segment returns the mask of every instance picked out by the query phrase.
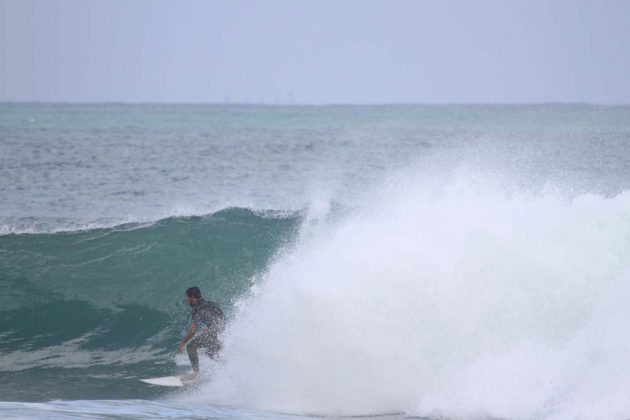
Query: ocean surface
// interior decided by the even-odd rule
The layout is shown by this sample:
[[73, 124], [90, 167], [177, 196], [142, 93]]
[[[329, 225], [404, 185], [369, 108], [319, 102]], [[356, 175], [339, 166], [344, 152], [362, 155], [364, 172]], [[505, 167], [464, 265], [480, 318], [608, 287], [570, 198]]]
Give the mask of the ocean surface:
[[[0, 417], [93, 418], [252, 418], [353, 417], [453, 419], [630, 419], [630, 305], [630, 107], [579, 105], [310, 106], [65, 104], [0, 104]], [[174, 352], [189, 322], [190, 310], [184, 301], [184, 289], [194, 285], [222, 306], [229, 319], [219, 360], [203, 360], [204, 380], [191, 388], [175, 391], [142, 383], [138, 379], [187, 372], [186, 358]]]

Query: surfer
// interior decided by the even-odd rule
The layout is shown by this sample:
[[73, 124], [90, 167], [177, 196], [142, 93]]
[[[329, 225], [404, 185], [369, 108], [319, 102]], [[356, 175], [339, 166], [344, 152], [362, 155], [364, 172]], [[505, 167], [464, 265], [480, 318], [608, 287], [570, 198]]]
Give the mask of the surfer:
[[[221, 344], [218, 338], [218, 334], [224, 329], [225, 317], [218, 304], [206, 300], [202, 298], [201, 292], [198, 287], [191, 287], [186, 290], [186, 298], [192, 309], [192, 321], [186, 335], [178, 346], [177, 352], [182, 353], [185, 346], [194, 372], [188, 375], [186, 379], [195, 379], [199, 371], [199, 364], [197, 352], [199, 348], [205, 348], [207, 354], [210, 358], [214, 358], [221, 348]], [[199, 334], [195, 335], [200, 325], [203, 324], [203, 328]]]

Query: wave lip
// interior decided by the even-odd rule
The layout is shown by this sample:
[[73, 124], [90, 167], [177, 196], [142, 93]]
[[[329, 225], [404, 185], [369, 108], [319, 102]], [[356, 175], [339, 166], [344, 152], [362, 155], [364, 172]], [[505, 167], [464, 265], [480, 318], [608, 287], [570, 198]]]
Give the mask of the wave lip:
[[199, 208], [178, 208], [168, 212], [156, 214], [150, 216], [102, 217], [87, 222], [82, 220], [66, 217], [62, 218], [58, 217], [3, 217], [0, 226], [0, 236], [15, 234], [46, 234], [76, 232], [110, 228], [129, 229], [148, 225], [170, 219], [183, 219], [193, 217], [209, 217], [215, 214], [221, 214], [232, 211], [247, 211], [264, 218], [291, 218], [300, 214], [303, 210], [280, 210], [259, 208], [237, 207], [223, 207], [215, 211], [209, 211]]

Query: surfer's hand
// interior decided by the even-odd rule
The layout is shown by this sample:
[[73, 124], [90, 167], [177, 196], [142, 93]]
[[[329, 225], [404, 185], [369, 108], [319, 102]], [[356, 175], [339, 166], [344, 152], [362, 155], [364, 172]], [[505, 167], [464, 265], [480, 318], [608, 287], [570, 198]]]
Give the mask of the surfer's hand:
[[182, 353], [184, 349], [184, 344], [180, 344], [177, 348], [176, 352], [178, 353]]

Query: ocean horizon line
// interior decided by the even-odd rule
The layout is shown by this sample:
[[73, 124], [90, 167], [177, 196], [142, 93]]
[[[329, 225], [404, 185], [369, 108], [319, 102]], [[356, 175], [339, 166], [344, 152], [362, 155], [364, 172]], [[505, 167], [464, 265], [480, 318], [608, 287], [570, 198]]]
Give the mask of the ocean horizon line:
[[94, 106], [103, 105], [142, 106], [150, 105], [154, 106], [167, 105], [202, 106], [227, 106], [272, 107], [396, 107], [433, 106], [437, 107], [460, 106], [576, 106], [612, 107], [628, 107], [630, 103], [604, 103], [579, 101], [573, 102], [556, 101], [542, 102], [379, 102], [360, 102], [356, 103], [348, 102], [313, 103], [272, 103], [236, 102], [172, 101], [59, 101], [20, 100], [0, 100], [0, 105], [90, 105]]

